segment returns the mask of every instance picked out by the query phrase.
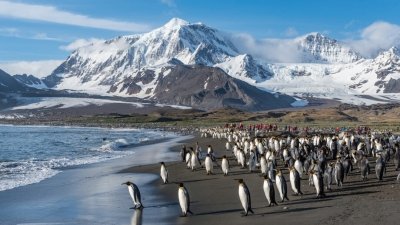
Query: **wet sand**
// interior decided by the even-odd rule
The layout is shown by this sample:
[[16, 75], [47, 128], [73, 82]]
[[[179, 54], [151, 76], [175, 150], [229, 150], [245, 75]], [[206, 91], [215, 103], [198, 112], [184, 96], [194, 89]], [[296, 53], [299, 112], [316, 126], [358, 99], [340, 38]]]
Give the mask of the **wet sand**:
[[[233, 159], [231, 152], [225, 151], [225, 141], [208, 138], [197, 138], [185, 141], [186, 146], [195, 146], [195, 142], [198, 141], [204, 152], [208, 144], [212, 144], [218, 158], [225, 154], [230, 156], [231, 172], [229, 176], [224, 177], [219, 167], [214, 167], [215, 175], [206, 175], [205, 168], [200, 168], [194, 172], [188, 170], [183, 162], [174, 162], [166, 163], [169, 173], [170, 184], [163, 185], [160, 178], [151, 184], [165, 197], [170, 205], [171, 211], [174, 215], [169, 223], [176, 224], [188, 224], [192, 225], [201, 224], [291, 224], [303, 225], [318, 224], [397, 224], [400, 219], [398, 212], [398, 206], [400, 202], [400, 184], [396, 182], [398, 172], [394, 170], [393, 161], [389, 163], [384, 180], [380, 182], [376, 179], [374, 169], [375, 160], [370, 159], [372, 171], [367, 182], [362, 182], [357, 168], [346, 178], [342, 189], [333, 184], [333, 191], [326, 191], [326, 197], [322, 199], [316, 199], [314, 187], [308, 186], [308, 176], [304, 174], [301, 182], [302, 196], [293, 196], [289, 181], [288, 171], [284, 169], [284, 175], [288, 183], [288, 196], [290, 200], [283, 203], [278, 202], [278, 206], [267, 207], [267, 202], [262, 188], [263, 178], [257, 173], [250, 173], [245, 169], [241, 169]], [[250, 190], [253, 210], [256, 214], [245, 217], [242, 214], [243, 210], [238, 197], [238, 185], [235, 179], [243, 178]], [[187, 188], [191, 198], [191, 210], [195, 213], [186, 217], [180, 217], [180, 210], [177, 198], [177, 186], [178, 182], [183, 182]], [[132, 167], [123, 171], [125, 173], [148, 173], [159, 174], [159, 164]], [[178, 160], [181, 145], [171, 148]], [[280, 201], [276, 190], [276, 199]], [[283, 165], [279, 160], [278, 165]]]

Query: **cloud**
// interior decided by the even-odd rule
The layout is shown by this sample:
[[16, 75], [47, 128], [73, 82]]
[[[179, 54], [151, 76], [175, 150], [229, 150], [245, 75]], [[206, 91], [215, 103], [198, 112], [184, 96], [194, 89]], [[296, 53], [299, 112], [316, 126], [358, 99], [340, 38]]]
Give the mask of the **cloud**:
[[258, 40], [248, 34], [238, 34], [236, 35], [232, 35], [232, 41], [239, 51], [243, 53], [247, 53], [257, 58], [259, 58], [267, 62], [286, 62], [284, 63], [293, 62], [300, 62], [302, 58], [302, 54], [298, 49], [296, 42], [292, 39], [264, 39]]
[[5, 28], [0, 28], [0, 36], [9, 37], [19, 38], [23, 39], [40, 40], [57, 41], [61, 41], [61, 42], [65, 41], [64, 39], [50, 36], [46, 33], [41, 32], [39, 33], [32, 33], [25, 31], [20, 31], [22, 30], [15, 28], [7, 27]]
[[12, 61], [0, 62], [0, 69], [1, 69], [8, 73], [12, 75], [17, 74], [31, 74], [37, 77], [41, 78], [51, 74], [51, 72], [63, 62], [63, 60], [43, 60], [41, 61]]
[[71, 52], [81, 47], [83, 47], [92, 44], [102, 42], [106, 41], [105, 40], [96, 38], [91, 38], [87, 39], [78, 39], [69, 44], [65, 46], [60, 46], [60, 49]]
[[35, 5], [31, 4], [19, 3], [8, 1], [0, 1], [0, 16], [10, 18], [23, 19], [30, 20], [43, 21], [51, 23], [55, 23], [69, 25], [102, 29], [119, 31], [140, 32], [146, 31], [150, 29], [149, 25], [144, 24], [129, 22], [107, 19], [95, 18], [85, 15], [77, 14], [61, 10], [56, 8], [56, 7], [44, 5]]
[[363, 56], [369, 58], [375, 57], [380, 51], [386, 50], [393, 46], [399, 46], [400, 42], [400, 26], [398, 25], [382, 21], [378, 21], [380, 22], [375, 22], [363, 29], [360, 33], [358, 39], [349, 40], [345, 40], [345, 44], [346, 43], [356, 51], [360, 53]]
[[298, 31], [294, 28], [292, 27], [288, 27], [285, 31], [285, 33], [284, 31], [285, 36], [289, 37], [293, 37], [298, 35]]
[[174, 0], [161, 0], [161, 3], [168, 5], [170, 7], [175, 7], [176, 5]]

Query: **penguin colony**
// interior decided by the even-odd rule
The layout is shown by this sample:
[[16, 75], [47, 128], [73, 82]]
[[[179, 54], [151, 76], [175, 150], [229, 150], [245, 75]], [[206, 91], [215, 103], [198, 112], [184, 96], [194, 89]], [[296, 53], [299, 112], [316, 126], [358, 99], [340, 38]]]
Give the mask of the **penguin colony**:
[[[258, 130], [237, 130], [225, 128], [201, 129], [201, 138], [214, 138], [226, 141], [225, 148], [227, 154], [218, 159], [210, 144], [204, 156], [201, 148], [197, 142], [195, 149], [183, 147], [180, 153], [181, 161], [185, 163], [187, 168], [193, 171], [200, 171], [200, 167], [205, 169], [206, 175], [214, 175], [214, 168], [219, 168], [224, 176], [229, 176], [229, 171], [232, 165], [252, 173], [260, 173], [260, 187], [264, 192], [266, 199], [267, 206], [278, 206], [275, 196], [276, 191], [279, 197], [278, 202], [289, 201], [286, 179], [290, 180], [290, 187], [293, 195], [303, 195], [301, 188], [301, 183], [306, 182], [315, 188], [315, 198], [325, 198], [325, 192], [336, 188], [340, 189], [344, 184], [349, 173], [360, 173], [360, 180], [376, 179], [381, 182], [385, 175], [388, 163], [394, 163], [396, 171], [400, 169], [400, 136], [386, 133], [376, 133], [359, 135], [348, 132], [335, 133], [331, 132], [315, 132], [311, 135], [304, 135], [282, 134], [273, 136]], [[240, 203], [246, 216], [254, 213], [251, 207], [251, 194], [244, 179], [238, 179], [238, 194]], [[178, 184], [178, 197], [182, 217], [192, 213], [190, 209], [190, 194], [182, 182]], [[140, 198], [140, 193], [136, 185], [128, 181], [124, 184], [128, 185], [128, 189], [134, 203], [134, 209], [143, 207]], [[165, 163], [161, 162], [160, 175], [164, 184], [168, 183], [168, 173]], [[369, 160], [375, 160], [375, 168], [371, 168]], [[396, 179], [400, 179], [400, 173]], [[374, 169], [375, 174], [371, 174]]]

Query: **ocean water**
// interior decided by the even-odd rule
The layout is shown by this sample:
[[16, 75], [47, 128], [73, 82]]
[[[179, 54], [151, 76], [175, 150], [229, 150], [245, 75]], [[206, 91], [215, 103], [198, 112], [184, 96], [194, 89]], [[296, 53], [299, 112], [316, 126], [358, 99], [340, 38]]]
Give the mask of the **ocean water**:
[[117, 129], [95, 128], [63, 127], [33, 126], [16, 126], [0, 125], [0, 191], [11, 189], [17, 187], [39, 182], [55, 175], [67, 167], [99, 162], [122, 157], [134, 154], [132, 146], [142, 142], [174, 137], [174, 134], [165, 132], [140, 129]]

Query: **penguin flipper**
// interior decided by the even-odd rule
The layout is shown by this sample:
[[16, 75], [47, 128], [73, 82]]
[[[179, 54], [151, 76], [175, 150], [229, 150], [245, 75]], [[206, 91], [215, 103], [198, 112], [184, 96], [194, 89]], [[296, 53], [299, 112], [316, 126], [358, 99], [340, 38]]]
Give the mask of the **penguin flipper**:
[[195, 215], [194, 214], [189, 208], [187, 212], [188, 213], [190, 213], [191, 215]]
[[250, 208], [247, 210], [252, 213], [253, 215], [254, 213], [254, 211]]

